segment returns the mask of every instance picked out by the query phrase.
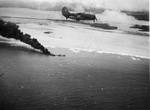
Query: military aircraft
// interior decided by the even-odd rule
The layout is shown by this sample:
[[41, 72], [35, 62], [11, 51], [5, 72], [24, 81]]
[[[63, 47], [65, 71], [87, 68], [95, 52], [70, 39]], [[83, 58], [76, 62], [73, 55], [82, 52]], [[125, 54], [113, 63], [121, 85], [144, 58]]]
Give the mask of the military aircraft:
[[92, 14], [80, 13], [73, 13], [69, 12], [68, 8], [67, 7], [63, 7], [62, 10], [62, 14], [65, 18], [66, 16], [66, 19], [71, 18], [69, 19], [74, 19], [78, 21], [83, 20], [93, 20], [95, 22], [97, 20], [96, 16]]

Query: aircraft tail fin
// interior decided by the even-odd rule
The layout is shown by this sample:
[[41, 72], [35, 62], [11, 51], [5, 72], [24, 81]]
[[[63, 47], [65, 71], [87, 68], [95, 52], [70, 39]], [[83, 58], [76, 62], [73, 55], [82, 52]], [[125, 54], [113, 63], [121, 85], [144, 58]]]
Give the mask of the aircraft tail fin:
[[70, 13], [67, 7], [63, 7], [62, 10], [62, 15], [66, 17], [66, 19], [69, 18], [70, 14]]

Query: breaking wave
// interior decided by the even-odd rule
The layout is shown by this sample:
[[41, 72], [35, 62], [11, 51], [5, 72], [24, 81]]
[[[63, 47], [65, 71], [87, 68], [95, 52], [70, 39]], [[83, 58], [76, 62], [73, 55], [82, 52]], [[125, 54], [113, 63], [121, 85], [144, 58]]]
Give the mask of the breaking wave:
[[79, 53], [83, 51], [88, 52], [94, 52], [102, 54], [111, 54], [116, 55], [127, 56], [133, 59], [134, 60], [139, 60], [139, 58], [146, 59], [150, 59], [150, 57], [146, 56], [142, 56], [133, 54], [125, 53], [117, 52], [103, 51], [98, 51], [90, 49], [85, 49], [73, 48], [68, 49], [75, 53]]

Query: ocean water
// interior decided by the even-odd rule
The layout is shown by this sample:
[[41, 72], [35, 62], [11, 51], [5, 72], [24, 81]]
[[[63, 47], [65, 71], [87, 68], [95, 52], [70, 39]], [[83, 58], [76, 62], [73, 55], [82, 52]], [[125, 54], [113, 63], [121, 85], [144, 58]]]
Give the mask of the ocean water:
[[[98, 19], [98, 22], [108, 23], [113, 26], [117, 26], [118, 30], [109, 30], [98, 28], [90, 27], [91, 22], [84, 21], [87, 23], [79, 22], [79, 23], [72, 21], [66, 21], [60, 12], [36, 11], [38, 10], [11, 8], [0, 8], [0, 13], [4, 20], [17, 23], [22, 32], [29, 34], [35, 38], [52, 52], [58, 54], [65, 54], [67, 57], [57, 57], [45, 56], [38, 51], [25, 44], [13, 39], [7, 39], [1, 36], [0, 37], [0, 110], [148, 110], [148, 90], [149, 84], [148, 80], [149, 76], [149, 59], [148, 48], [149, 40], [148, 33], [128, 28], [132, 25], [137, 24], [148, 24], [144, 21], [138, 21], [131, 17], [119, 12], [108, 11], [97, 15]], [[117, 15], [117, 21], [115, 18]]]
[[[105, 54], [92, 53], [86, 52], [81, 52], [75, 55], [72, 51], [64, 50], [60, 50], [68, 56], [64, 57], [56, 57], [46, 56], [39, 53], [28, 48], [15, 46], [12, 46], [6, 43], [0, 43], [0, 74], [1, 72], [0, 81], [0, 109], [3, 110], [68, 110], [132, 110], [148, 110], [148, 90], [149, 60], [145, 59], [134, 60], [130, 57], [124, 56]], [[53, 50], [56, 52], [56, 49]]]

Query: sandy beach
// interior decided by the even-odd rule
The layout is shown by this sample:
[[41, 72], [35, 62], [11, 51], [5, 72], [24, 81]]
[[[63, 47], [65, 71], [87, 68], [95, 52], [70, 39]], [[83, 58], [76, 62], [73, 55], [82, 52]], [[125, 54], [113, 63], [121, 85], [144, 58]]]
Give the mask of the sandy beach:
[[[41, 20], [16, 18], [12, 16], [27, 17], [37, 17], [41, 19], [45, 19], [52, 16], [45, 16], [47, 12], [26, 9], [27, 15], [21, 13], [23, 9], [19, 10], [15, 8], [11, 13], [11, 8], [0, 8], [2, 19], [16, 23], [18, 25], [22, 32], [30, 34], [34, 38], [35, 38], [51, 52], [55, 54], [65, 54], [65, 57], [58, 57], [48, 56], [43, 54], [37, 50], [34, 49], [28, 45], [13, 39], [7, 39], [0, 35], [0, 110], [148, 110], [149, 65], [148, 33], [135, 30], [129, 29], [130, 24], [126, 24], [122, 25], [121, 23], [116, 24], [118, 28], [117, 30], [108, 30], [92, 27], [89, 25], [82, 23], [64, 22], [64, 20], [58, 22], [57, 20]], [[62, 19], [55, 13], [57, 18]], [[138, 22], [133, 19], [134, 24]], [[102, 17], [107, 18], [107, 15]], [[111, 25], [115, 24], [113, 21]], [[9, 12], [7, 13], [1, 13], [3, 12]]]

